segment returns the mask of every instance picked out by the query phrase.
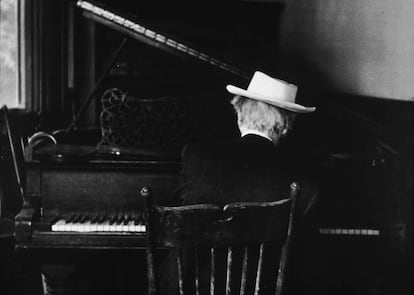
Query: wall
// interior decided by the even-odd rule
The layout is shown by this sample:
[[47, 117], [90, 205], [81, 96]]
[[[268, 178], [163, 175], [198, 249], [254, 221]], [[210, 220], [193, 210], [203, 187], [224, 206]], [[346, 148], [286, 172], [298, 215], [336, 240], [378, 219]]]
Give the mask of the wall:
[[[280, 46], [280, 60], [283, 65], [282, 71], [291, 70], [293, 64], [297, 72], [302, 70], [308, 73], [307, 77], [318, 77], [317, 87], [332, 88], [341, 92], [378, 97], [414, 101], [414, 18], [411, 14], [414, 10], [414, 0], [354, 0], [350, 1], [336, 0], [284, 0], [286, 7], [281, 19]], [[295, 76], [295, 79], [307, 78]]]

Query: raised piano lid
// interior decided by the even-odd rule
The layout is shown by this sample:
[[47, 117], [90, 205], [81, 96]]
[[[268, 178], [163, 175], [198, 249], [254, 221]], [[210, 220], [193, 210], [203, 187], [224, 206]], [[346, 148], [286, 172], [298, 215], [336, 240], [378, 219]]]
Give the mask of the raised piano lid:
[[212, 56], [201, 50], [176, 39], [176, 37], [172, 37], [166, 34], [158, 32], [151, 28], [138, 22], [133, 17], [97, 2], [78, 0], [76, 4], [79, 8], [83, 9], [85, 16], [105, 25], [121, 32], [128, 36], [150, 45], [155, 48], [166, 51], [178, 56], [191, 60], [210, 65], [218, 69], [242, 78], [247, 79], [251, 76], [252, 71], [242, 69]]

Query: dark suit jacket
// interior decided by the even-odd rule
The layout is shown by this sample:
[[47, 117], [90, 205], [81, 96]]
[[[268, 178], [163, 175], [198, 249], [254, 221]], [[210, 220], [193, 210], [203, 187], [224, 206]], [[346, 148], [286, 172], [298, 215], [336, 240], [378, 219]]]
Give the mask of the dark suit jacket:
[[239, 139], [226, 142], [216, 143], [202, 143], [189, 145], [183, 150], [182, 159], [183, 166], [182, 170], [180, 190], [179, 194], [184, 204], [205, 203], [213, 203], [224, 205], [231, 202], [246, 201], [271, 201], [289, 197], [289, 184], [294, 178], [293, 174], [294, 166], [291, 157], [287, 156], [282, 147], [274, 147], [271, 141], [257, 135], [249, 134]]

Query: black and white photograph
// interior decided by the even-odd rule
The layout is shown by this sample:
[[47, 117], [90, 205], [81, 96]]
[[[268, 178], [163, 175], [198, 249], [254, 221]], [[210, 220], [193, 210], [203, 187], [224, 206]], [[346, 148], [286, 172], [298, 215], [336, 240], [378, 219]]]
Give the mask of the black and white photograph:
[[414, 69], [414, 0], [176, 0], [0, 0], [0, 295], [271, 295], [409, 295], [413, 293]]

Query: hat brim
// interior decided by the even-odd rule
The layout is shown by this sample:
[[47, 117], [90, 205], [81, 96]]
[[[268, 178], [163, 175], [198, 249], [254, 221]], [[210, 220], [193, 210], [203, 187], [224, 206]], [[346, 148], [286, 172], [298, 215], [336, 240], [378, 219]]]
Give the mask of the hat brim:
[[262, 101], [269, 104], [294, 112], [299, 113], [308, 113], [312, 112], [316, 110], [316, 107], [307, 107], [294, 103], [283, 101], [278, 101], [272, 100], [262, 95], [248, 91], [232, 85], [227, 85], [226, 87], [227, 91], [235, 95], [238, 95], [257, 100]]

